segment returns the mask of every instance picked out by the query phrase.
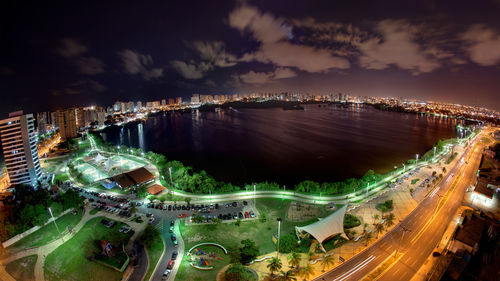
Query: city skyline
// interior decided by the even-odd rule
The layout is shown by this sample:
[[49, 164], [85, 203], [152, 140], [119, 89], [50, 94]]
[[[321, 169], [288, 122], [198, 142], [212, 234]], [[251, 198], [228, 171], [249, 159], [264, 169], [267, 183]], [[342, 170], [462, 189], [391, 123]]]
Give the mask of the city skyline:
[[1, 112], [3, 116], [22, 107], [27, 113], [93, 104], [110, 104], [117, 100], [147, 101], [181, 97], [188, 99], [193, 93], [208, 94], [243, 94], [255, 92], [290, 92], [332, 94], [341, 92], [354, 96], [397, 97], [465, 104], [499, 110], [498, 90], [500, 29], [496, 16], [500, 8], [498, 1], [485, 1], [471, 7], [465, 3], [452, 2], [403, 4], [397, 2], [381, 4], [360, 1], [356, 3], [299, 3], [252, 1], [225, 1], [216, 4], [197, 2], [139, 6], [120, 2], [120, 10], [110, 3], [92, 3], [79, 7], [66, 3], [51, 7], [33, 5], [28, 8], [13, 3], [5, 5], [3, 24], [8, 44], [3, 45], [0, 79], [6, 103]]

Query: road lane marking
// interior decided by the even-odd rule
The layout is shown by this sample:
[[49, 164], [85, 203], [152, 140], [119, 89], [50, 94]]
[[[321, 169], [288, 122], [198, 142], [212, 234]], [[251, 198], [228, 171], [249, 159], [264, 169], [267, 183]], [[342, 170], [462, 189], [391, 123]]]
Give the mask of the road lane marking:
[[377, 257], [372, 255], [366, 259], [340, 276], [333, 280], [334, 281], [341, 281], [346, 279], [356, 272], [361, 269], [374, 259]]

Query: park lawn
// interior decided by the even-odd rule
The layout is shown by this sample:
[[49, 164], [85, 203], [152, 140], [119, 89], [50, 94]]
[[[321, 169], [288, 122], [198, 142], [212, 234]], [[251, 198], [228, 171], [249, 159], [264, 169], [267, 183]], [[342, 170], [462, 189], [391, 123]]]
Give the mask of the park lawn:
[[[220, 248], [213, 246], [202, 246], [198, 248], [207, 254], [214, 253], [216, 257], [212, 258], [208, 257], [207, 261], [209, 265], [215, 268], [211, 270], [200, 270], [192, 267], [187, 256], [184, 256], [183, 260], [176, 275], [176, 280], [216, 280], [217, 273], [225, 266], [230, 263], [230, 256], [225, 254]], [[193, 253], [191, 257], [193, 261], [193, 264], [198, 265], [200, 264], [200, 256], [198, 256]], [[186, 248], [185, 251], [189, 250], [189, 248]], [[206, 258], [205, 254], [203, 257]]]
[[[153, 242], [150, 247], [147, 248], [147, 251], [149, 259], [149, 267], [143, 280], [149, 280], [149, 279], [155, 268], [163, 252], [164, 248], [164, 242], [160, 235], [158, 235]], [[181, 280], [183, 279], [178, 279]]]
[[113, 231], [117, 231], [124, 224], [118, 221], [115, 226], [111, 228], [107, 228], [100, 223], [103, 217], [98, 217], [87, 222], [82, 229], [69, 240], [47, 256], [44, 266], [45, 280], [77, 280], [81, 281], [92, 280], [107, 280], [112, 281], [121, 279], [122, 273], [100, 264], [96, 262], [90, 261], [84, 256], [84, 246], [90, 239], [95, 240], [106, 239]]
[[34, 269], [37, 259], [37, 255], [32, 255], [13, 261], [5, 266], [6, 270], [14, 279], [19, 280], [35, 280], [34, 275]]
[[[196, 244], [207, 242], [215, 242], [220, 244], [225, 247], [229, 252], [231, 248], [241, 248], [241, 240], [250, 239], [255, 242], [260, 251], [259, 255], [264, 255], [271, 252], [276, 251], [276, 247], [272, 240], [272, 235], [277, 233], [277, 217], [282, 218], [281, 231], [281, 235], [290, 234], [295, 235], [294, 227], [307, 225], [318, 220], [314, 219], [303, 222], [293, 222], [286, 219], [287, 210], [291, 200], [267, 199], [257, 199], [257, 205], [260, 215], [265, 214], [266, 218], [266, 222], [261, 222], [260, 219], [252, 220], [242, 220], [240, 226], [236, 226], [235, 223], [208, 224], [192, 225], [186, 226], [183, 220], [180, 224], [180, 229], [185, 245], [186, 251]], [[184, 272], [185, 276], [189, 276], [195, 272], [197, 276], [202, 276], [201, 280], [213, 280], [217, 270], [213, 270], [203, 271], [192, 268], [186, 261], [185, 255], [178, 272]], [[324, 209], [320, 215], [322, 218], [330, 213]], [[230, 263], [227, 259], [226, 264]]]
[[[59, 234], [53, 222], [52, 222], [29, 235], [23, 238], [9, 247], [18, 248], [26, 248], [45, 245], [53, 241], [59, 237]], [[70, 212], [55, 220], [60, 231], [64, 234], [68, 233], [67, 227], [69, 224], [71, 228], [74, 228], [80, 221], [82, 217], [82, 211], [79, 209], [77, 215], [74, 215]]]
[[59, 173], [54, 176], [54, 182], [57, 182], [55, 181], [60, 180], [62, 182], [68, 181], [69, 179], [66, 173]]

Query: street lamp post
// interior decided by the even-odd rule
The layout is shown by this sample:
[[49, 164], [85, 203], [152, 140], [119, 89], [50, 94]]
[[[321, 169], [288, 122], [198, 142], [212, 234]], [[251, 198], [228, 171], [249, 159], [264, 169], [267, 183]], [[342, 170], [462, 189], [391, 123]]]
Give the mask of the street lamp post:
[[368, 181], [366, 191], [367, 195], [369, 192], [370, 183]]
[[418, 162], [419, 154], [416, 154], [416, 160], [415, 164], [419, 163]]
[[172, 187], [173, 187], [172, 172], [172, 167], [169, 167], [169, 171], [170, 179]]
[[[53, 219], [54, 224], [55, 224], [56, 229], [58, 232], [60, 236], [61, 234], [61, 232], [60, 232], [55, 220], [55, 218], [54, 218], [52, 213], [50, 207], [48, 209], [52, 219]], [[61, 237], [61, 238], [64, 243], [64, 240], [62, 236]]]
[[256, 184], [254, 184], [254, 199], [253, 197], [254, 201], [253, 199], [254, 203], [254, 209], [256, 205]]
[[280, 236], [280, 228], [282, 219], [281, 218], [277, 218], [278, 224], [278, 232], [277, 247], [277, 258], [279, 258], [279, 252]]
[[405, 168], [406, 168], [405, 164], [403, 164], [403, 174], [405, 172]]

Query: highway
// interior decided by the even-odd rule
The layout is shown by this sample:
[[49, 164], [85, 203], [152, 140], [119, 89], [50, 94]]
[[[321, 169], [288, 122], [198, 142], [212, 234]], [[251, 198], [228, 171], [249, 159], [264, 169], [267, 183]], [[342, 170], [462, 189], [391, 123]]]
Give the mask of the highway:
[[[482, 147], [474, 141], [469, 146], [455, 165], [431, 194], [423, 201], [402, 221], [391, 230], [359, 254], [328, 272], [313, 280], [343, 281], [348, 280], [361, 280], [380, 265], [389, 257], [398, 251], [400, 258], [380, 275], [377, 280], [410, 280], [431, 253], [440, 240], [446, 228], [462, 201], [466, 188], [474, 183], [481, 156]], [[481, 133], [474, 140], [480, 139]]]

